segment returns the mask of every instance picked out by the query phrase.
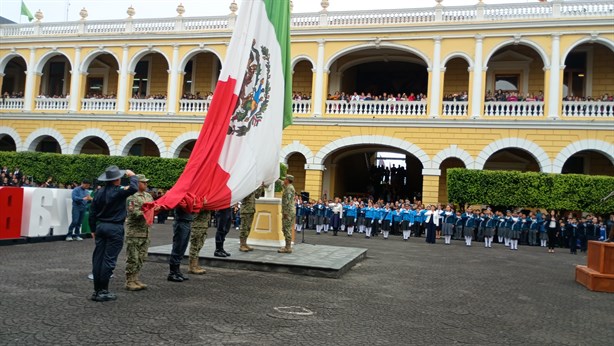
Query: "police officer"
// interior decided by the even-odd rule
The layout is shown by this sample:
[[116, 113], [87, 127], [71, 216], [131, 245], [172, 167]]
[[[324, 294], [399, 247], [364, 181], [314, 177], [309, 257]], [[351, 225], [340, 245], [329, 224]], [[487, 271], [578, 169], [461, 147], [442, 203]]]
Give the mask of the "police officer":
[[283, 182], [282, 203], [282, 230], [284, 235], [285, 241], [285, 246], [278, 250], [279, 253], [292, 253], [291, 241], [292, 235], [292, 223], [295, 218], [295, 205], [294, 207], [295, 190], [293, 185], [294, 177], [291, 175], [286, 175], [286, 176]]
[[264, 186], [261, 186], [258, 188], [243, 199], [241, 203], [241, 216], [242, 220], [240, 226], [240, 246], [239, 251], [244, 252], [253, 251], [253, 248], [247, 245], [247, 239], [250, 233], [254, 215], [255, 211], [256, 198], [262, 196], [264, 190]]
[[[124, 238], [124, 222], [127, 214], [126, 199], [138, 191], [138, 179], [131, 170], [122, 171], [116, 166], [109, 166], [102, 175], [98, 177], [98, 181], [105, 182], [105, 186], [97, 192], [90, 207], [89, 225], [95, 236], [96, 246], [93, 255], [92, 268], [94, 287], [94, 292], [90, 298], [95, 301], [100, 302], [118, 299], [116, 295], [108, 291], [109, 280], [116, 265], [117, 258], [122, 249]], [[129, 177], [130, 185], [126, 187], [120, 187], [121, 179], [125, 174]]]
[[148, 247], [150, 242], [149, 237], [149, 228], [143, 215], [141, 208], [144, 203], [149, 203], [153, 202], [153, 198], [147, 191], [146, 193], [148, 180], [143, 174], [137, 174], [138, 184], [138, 192], [128, 197], [126, 201], [127, 212], [126, 225], [126, 237], [125, 241], [127, 246], [126, 251], [126, 284], [125, 288], [130, 291], [137, 291], [147, 288], [147, 285], [141, 282], [138, 276], [143, 264], [144, 260], [147, 256]]
[[189, 264], [189, 273], [199, 275], [205, 274], [206, 270], [199, 266], [199, 253], [203, 246], [207, 236], [207, 231], [211, 217], [211, 211], [202, 209], [195, 215], [192, 225], [192, 229], [190, 237]]

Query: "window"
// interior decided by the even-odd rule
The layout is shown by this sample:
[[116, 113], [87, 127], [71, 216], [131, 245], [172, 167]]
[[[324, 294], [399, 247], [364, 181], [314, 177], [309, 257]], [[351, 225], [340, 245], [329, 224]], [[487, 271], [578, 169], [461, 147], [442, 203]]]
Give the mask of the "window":
[[91, 96], [98, 95], [102, 95], [103, 93], [104, 78], [100, 77], [89, 77], [88, 76], [87, 81], [86, 93]]
[[585, 97], [586, 89], [585, 90], [587, 67], [587, 52], [574, 52], [569, 54], [565, 61], [565, 66], [563, 85], [564, 83], [564, 92], [563, 96]]
[[133, 81], [132, 93], [134, 97], [138, 98], [142, 98], [147, 96], [148, 85], [148, 81], [149, 61], [139, 61], [136, 66]]
[[497, 74], [495, 77], [495, 90], [512, 91], [518, 91], [520, 83], [520, 74]]

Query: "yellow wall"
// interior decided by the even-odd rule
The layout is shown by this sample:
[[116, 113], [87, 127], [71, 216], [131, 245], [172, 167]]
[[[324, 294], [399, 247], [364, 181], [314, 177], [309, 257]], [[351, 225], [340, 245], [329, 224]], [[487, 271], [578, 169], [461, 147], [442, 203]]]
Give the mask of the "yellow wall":
[[297, 193], [305, 190], [305, 177], [306, 173], [304, 168], [306, 161], [304, 156], [298, 153], [296, 153], [289, 157], [287, 162], [288, 166], [287, 174], [293, 175], [295, 179], [293, 184]]
[[166, 95], [167, 91], [168, 83], [168, 74], [167, 70], [169, 70], [168, 64], [165, 58], [160, 54], [154, 53], [156, 54], [151, 54], [150, 69], [151, 73], [149, 83], [149, 95], [158, 95], [156, 94]]
[[593, 86], [592, 95], [587, 95], [595, 98], [600, 97], [607, 92], [610, 96], [614, 94], [614, 54], [611, 50], [604, 46], [599, 44], [593, 44], [593, 66]]
[[292, 92], [297, 93], [303, 94], [309, 96], [311, 95], [313, 75], [311, 63], [308, 61], [304, 60], [297, 63], [294, 68], [294, 72], [292, 76]]
[[[194, 90], [194, 95], [199, 91], [202, 97], [206, 97], [208, 93], [213, 91], [213, 88], [211, 84], [212, 78], [212, 71], [213, 73], [212, 65], [217, 58], [213, 54], [209, 53], [203, 54], [197, 54], [193, 59], [193, 68], [195, 68], [195, 80], [192, 82], [195, 83]], [[220, 68], [221, 67], [218, 63], [217, 67]]]

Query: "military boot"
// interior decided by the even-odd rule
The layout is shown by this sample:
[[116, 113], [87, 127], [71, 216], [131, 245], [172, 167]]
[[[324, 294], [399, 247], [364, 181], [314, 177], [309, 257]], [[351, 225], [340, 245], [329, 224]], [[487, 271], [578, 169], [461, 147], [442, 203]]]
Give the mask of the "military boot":
[[135, 274], [135, 280], [136, 284], [142, 287], [142, 289], [146, 289], [148, 286], [148, 285], [140, 281], [139, 276], [138, 274]]
[[286, 245], [280, 249], [279, 248], [278, 253], [292, 253], [291, 242], [292, 241], [286, 240]]
[[240, 237], [240, 251], [243, 252], [253, 251], [254, 249], [246, 244], [247, 238], [242, 237], [241, 239]]
[[142, 287], [136, 283], [136, 275], [134, 274], [126, 273], [126, 284], [125, 286], [126, 290], [133, 291], [138, 291], [143, 289], [143, 287]]
[[178, 275], [178, 271], [179, 265], [176, 265], [170, 264], [170, 271], [167, 277], [168, 282], [169, 281], [176, 282], [183, 282], [184, 280], [182, 276]]
[[189, 266], [189, 270], [188, 272], [192, 274], [201, 275], [206, 273], [206, 270], [199, 266], [199, 259], [197, 258], [190, 258]]

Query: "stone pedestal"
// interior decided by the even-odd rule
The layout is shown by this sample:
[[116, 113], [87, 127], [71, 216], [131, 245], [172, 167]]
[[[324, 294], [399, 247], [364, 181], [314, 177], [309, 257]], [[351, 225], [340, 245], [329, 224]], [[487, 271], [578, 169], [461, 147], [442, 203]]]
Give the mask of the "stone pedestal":
[[270, 198], [264, 197], [256, 200], [256, 211], [254, 215], [254, 219], [251, 227], [251, 231], [247, 241], [248, 245], [259, 246], [267, 246], [278, 247], [285, 246], [285, 240], [282, 231], [282, 219], [281, 198]]
[[609, 243], [594, 241], [588, 241], [587, 266], [580, 265], [576, 266], [576, 281], [593, 291], [606, 292], [614, 293], [614, 243]]

